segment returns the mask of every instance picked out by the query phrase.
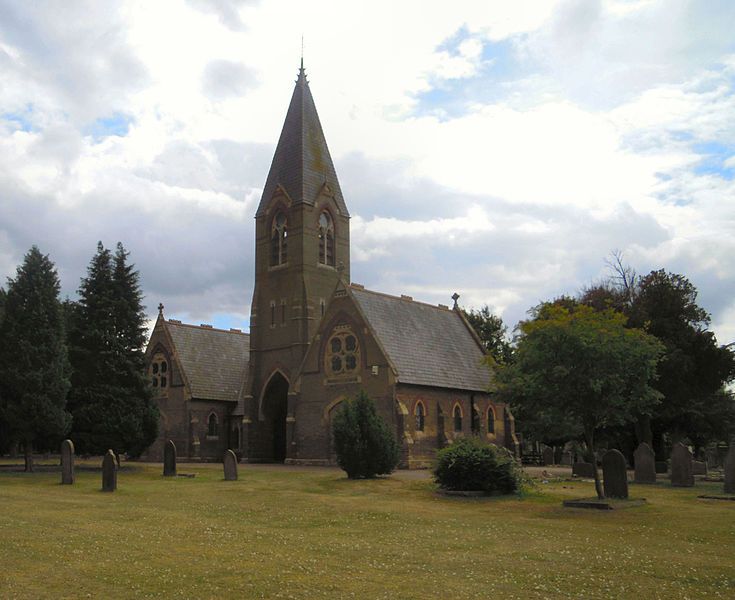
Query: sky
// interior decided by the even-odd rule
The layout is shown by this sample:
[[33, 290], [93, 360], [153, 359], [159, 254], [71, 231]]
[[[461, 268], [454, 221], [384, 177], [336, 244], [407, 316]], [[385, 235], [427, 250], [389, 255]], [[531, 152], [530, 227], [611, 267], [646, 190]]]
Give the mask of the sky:
[[99, 240], [112, 249], [121, 240], [138, 270], [150, 319], [164, 302], [167, 317], [247, 330], [254, 279], [254, 216], [294, 85], [303, 48], [306, 71], [351, 218], [352, 280], [373, 290], [449, 305], [455, 291], [466, 308], [487, 305], [512, 329], [530, 307], [563, 294], [574, 294], [609, 275], [606, 260], [615, 249], [642, 275], [659, 268], [686, 275], [699, 291], [698, 302], [710, 313], [719, 344], [735, 342], [735, 4], [729, 0], [701, 2], [677, 0], [350, 1], [193, 0], [33, 2], [4, 0], [0, 2], [0, 282], [12, 275], [33, 243], [56, 262], [63, 294], [73, 299]]

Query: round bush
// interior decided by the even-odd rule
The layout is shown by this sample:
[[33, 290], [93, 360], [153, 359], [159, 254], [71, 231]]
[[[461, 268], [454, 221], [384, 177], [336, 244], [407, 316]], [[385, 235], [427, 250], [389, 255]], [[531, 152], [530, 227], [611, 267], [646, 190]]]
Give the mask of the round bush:
[[509, 451], [481, 440], [475, 437], [458, 438], [452, 445], [439, 451], [437, 455], [437, 465], [434, 471], [435, 481], [442, 489], [458, 491], [482, 491], [488, 494], [508, 494], [520, 491], [522, 479], [522, 472], [517, 462]]

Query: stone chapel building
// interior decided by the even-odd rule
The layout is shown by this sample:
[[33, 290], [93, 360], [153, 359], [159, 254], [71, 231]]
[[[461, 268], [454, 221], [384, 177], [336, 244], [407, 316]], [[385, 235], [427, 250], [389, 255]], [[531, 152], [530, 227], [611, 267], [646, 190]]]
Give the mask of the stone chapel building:
[[183, 459], [220, 460], [226, 448], [234, 449], [242, 461], [305, 464], [335, 464], [330, 424], [342, 401], [365, 389], [401, 444], [401, 467], [428, 467], [437, 450], [459, 437], [474, 434], [517, 451], [512, 416], [503, 404], [493, 401], [491, 372], [484, 363], [481, 342], [456, 305], [429, 305], [405, 296], [396, 297], [366, 289], [350, 280], [350, 218], [302, 65], [256, 215], [255, 276], [249, 334], [234, 329], [222, 330], [206, 325], [190, 325], [164, 317], [162, 305], [145, 355], [161, 414], [159, 437], [147, 453], [147, 459], [160, 460], [165, 440], [172, 439]]

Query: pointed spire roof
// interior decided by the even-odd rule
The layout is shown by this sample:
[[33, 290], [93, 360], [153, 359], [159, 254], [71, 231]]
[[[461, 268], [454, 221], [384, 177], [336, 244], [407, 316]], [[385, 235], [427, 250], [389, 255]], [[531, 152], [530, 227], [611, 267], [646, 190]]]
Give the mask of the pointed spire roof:
[[268, 203], [273, 196], [278, 186], [282, 187], [294, 203], [303, 202], [313, 204], [326, 184], [329, 195], [333, 196], [340, 212], [344, 215], [349, 215], [327, 145], [305, 73], [302, 60], [300, 70], [263, 192], [257, 216], [264, 214]]

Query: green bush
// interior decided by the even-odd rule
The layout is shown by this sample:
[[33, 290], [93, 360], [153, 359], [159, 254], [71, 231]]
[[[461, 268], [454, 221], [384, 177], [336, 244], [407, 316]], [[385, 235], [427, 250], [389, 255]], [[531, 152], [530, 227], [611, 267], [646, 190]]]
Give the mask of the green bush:
[[463, 437], [437, 453], [437, 464], [434, 473], [436, 483], [445, 490], [482, 491], [488, 494], [507, 494], [520, 491], [522, 482], [522, 472], [517, 462], [509, 451], [481, 440], [475, 437]]
[[356, 399], [344, 401], [334, 418], [332, 431], [338, 465], [347, 473], [348, 478], [372, 478], [378, 475], [391, 473], [398, 463], [399, 457], [398, 445], [394, 435], [389, 429], [385, 422], [377, 413], [373, 402], [363, 390]]

